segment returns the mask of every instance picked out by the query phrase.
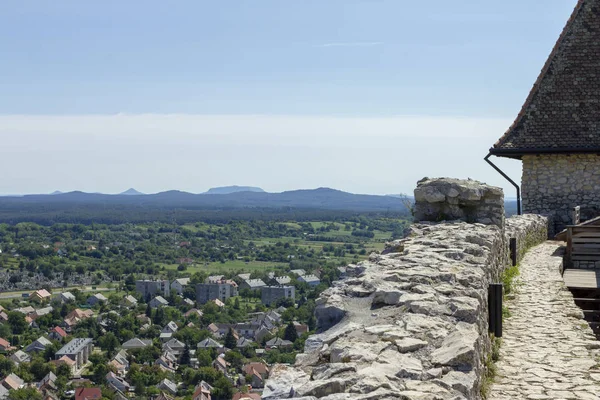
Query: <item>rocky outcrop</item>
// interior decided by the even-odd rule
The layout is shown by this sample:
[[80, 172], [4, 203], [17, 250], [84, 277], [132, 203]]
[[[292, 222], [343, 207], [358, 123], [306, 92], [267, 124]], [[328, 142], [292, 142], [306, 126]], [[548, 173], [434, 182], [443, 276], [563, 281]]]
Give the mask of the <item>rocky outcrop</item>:
[[[316, 315], [322, 333], [308, 337], [303, 354], [299, 355], [294, 366], [276, 366], [266, 384], [263, 399], [297, 398], [334, 400], [343, 399], [478, 399], [484, 370], [484, 361], [491, 348], [487, 325], [487, 286], [497, 280], [508, 261], [508, 237], [518, 236], [518, 240], [531, 244], [546, 238], [546, 220], [538, 216], [522, 216], [509, 219], [505, 229], [493, 225], [459, 222], [415, 224], [409, 237], [389, 245], [387, 254], [373, 254], [368, 260], [347, 268], [348, 278], [336, 283], [322, 294], [318, 301]], [[480, 190], [478, 196], [487, 197]]]
[[415, 200], [415, 221], [432, 221], [437, 222], [445, 220], [460, 220], [468, 222], [478, 222], [484, 224], [493, 224], [502, 228], [504, 221], [504, 196], [501, 188], [491, 186], [472, 180], [463, 180], [447, 178], [425, 178], [417, 183], [417, 187], [414, 192]]

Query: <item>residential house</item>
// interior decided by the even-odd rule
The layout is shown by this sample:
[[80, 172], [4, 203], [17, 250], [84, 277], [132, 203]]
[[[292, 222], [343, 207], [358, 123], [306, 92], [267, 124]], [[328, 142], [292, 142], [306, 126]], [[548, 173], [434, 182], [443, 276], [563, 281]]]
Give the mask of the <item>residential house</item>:
[[9, 393], [9, 389], [1, 385], [0, 386], [0, 399], [4, 400], [5, 399], [8, 397]]
[[77, 362], [70, 358], [65, 355], [56, 360], [54, 360], [48, 361], [53, 364], [58, 368], [61, 365], [65, 365], [69, 368], [71, 375], [75, 374], [77, 370]]
[[195, 388], [194, 392], [192, 396], [192, 400], [211, 400], [211, 396], [212, 386], [205, 382], [206, 381], [201, 381]]
[[173, 334], [177, 332], [178, 328], [177, 324], [173, 321], [170, 321], [169, 323], [165, 325], [161, 331], [163, 333], [169, 333]]
[[167, 342], [168, 341], [173, 337], [173, 333], [169, 332], [161, 332], [159, 336], [160, 341], [163, 343]]
[[295, 286], [266, 286], [261, 289], [261, 302], [266, 305], [269, 306], [276, 303], [279, 299], [289, 298], [295, 300]]
[[140, 293], [143, 299], [147, 300], [157, 295], [161, 295], [166, 297], [170, 297], [170, 282], [167, 280], [137, 280], [135, 284], [136, 284], [136, 292]]
[[89, 356], [93, 350], [93, 343], [92, 339], [88, 338], [75, 338], [65, 345], [59, 350], [55, 354], [55, 359], [60, 359], [61, 357], [66, 356], [76, 362], [76, 368], [79, 369], [87, 363]]
[[214, 336], [216, 337], [220, 337], [219, 331], [219, 327], [214, 323], [212, 323], [207, 326], [207, 330]]
[[57, 378], [57, 377], [51, 370], [44, 378], [38, 382], [37, 387], [39, 391], [44, 392], [50, 390], [54, 391], [57, 390], [56, 382]]
[[136, 298], [131, 295], [125, 295], [122, 301], [122, 305], [128, 308], [132, 308], [137, 306], [138, 302]]
[[6, 339], [2, 338], [0, 338], [0, 351], [5, 352], [13, 349], [10, 344]]
[[119, 391], [123, 393], [127, 393], [129, 392], [131, 387], [130, 384], [121, 377], [116, 375], [116, 374], [111, 371], [111, 372], [107, 373], [106, 377], [107, 385], [115, 390]]
[[34, 307], [30, 306], [25, 306], [27, 307], [23, 307], [15, 309], [14, 311], [19, 312], [26, 315], [30, 315], [34, 313], [36, 311]]
[[5, 377], [0, 383], [4, 387], [9, 390], [16, 390], [24, 387], [26, 385], [25, 384], [24, 380], [20, 378], [20, 377], [13, 373], [11, 373], [11, 374]]
[[241, 289], [258, 290], [266, 286], [265, 282], [260, 279], [250, 279], [242, 282], [239, 287]]
[[251, 273], [242, 273], [237, 275], [237, 277], [238, 277], [243, 281], [249, 280], [251, 276]]
[[93, 310], [86, 310], [84, 311], [80, 309], [75, 309], [66, 316], [61, 326], [65, 328], [66, 332], [70, 332], [80, 321], [91, 317], [93, 314]]
[[52, 300], [53, 303], [63, 304], [76, 302], [76, 297], [70, 292], [62, 292], [55, 296]]
[[123, 343], [121, 347], [126, 350], [137, 349], [146, 348], [144, 347], [151, 346], [152, 344], [152, 340], [146, 339], [133, 338]]
[[238, 291], [237, 284], [229, 279], [212, 283], [196, 284], [196, 299], [198, 303], [203, 304], [216, 299], [224, 302], [227, 299], [238, 295]]
[[244, 374], [248, 375], [252, 374], [253, 371], [255, 371], [264, 379], [268, 378], [269, 374], [269, 369], [267, 365], [263, 362], [251, 362], [246, 364], [245, 364], [242, 369], [244, 373]]
[[153, 400], [175, 400], [175, 398], [167, 393], [162, 392]]
[[315, 275], [303, 275], [305, 276], [301, 276], [297, 279], [301, 282], [304, 282], [308, 284], [308, 285], [312, 287], [316, 286], [320, 284], [320, 279]]
[[56, 392], [49, 390], [44, 390], [42, 394], [43, 395], [42, 400], [59, 400], [59, 398], [57, 394], [54, 393]]
[[22, 363], [27, 363], [31, 361], [31, 356], [23, 351], [22, 350], [18, 350], [9, 357], [17, 366]]
[[158, 366], [161, 370], [162, 370], [169, 373], [173, 373], [177, 370], [177, 366], [176, 359], [174, 356], [167, 354], [169, 353], [165, 353], [159, 357], [155, 362], [154, 365]]
[[170, 305], [169, 304], [169, 302], [161, 296], [156, 296], [147, 304], [149, 304], [151, 308], [157, 308]]
[[45, 351], [47, 347], [51, 345], [52, 343], [51, 341], [46, 338], [42, 336], [30, 344], [25, 348], [25, 352], [30, 353], [40, 353]]
[[166, 378], [165, 378], [157, 385], [158, 389], [159, 389], [168, 393], [172, 395], [176, 395], [177, 393], [177, 385], [173, 382]]
[[0, 323], [4, 323], [8, 321], [8, 317], [7, 313], [3, 310], [1, 311], [0, 312]]
[[189, 283], [190, 282], [190, 278], [179, 278], [174, 280], [171, 284], [171, 290], [176, 292], [177, 294], [182, 295], [185, 288]]
[[117, 353], [109, 363], [116, 371], [120, 376], [124, 376], [129, 369], [129, 364], [127, 351], [122, 349]]
[[39, 289], [41, 290], [37, 290], [30, 294], [29, 299], [30, 301], [40, 303], [46, 302], [50, 300], [51, 298], [51, 293], [50, 293], [45, 289]]
[[87, 304], [92, 307], [100, 303], [104, 303], [108, 301], [108, 300], [105, 296], [100, 293], [97, 293], [87, 299]]
[[299, 276], [303, 276], [306, 275], [306, 271], [303, 269], [293, 269], [295, 270], [290, 270], [290, 273], [295, 275], [299, 277]]
[[239, 323], [234, 326], [235, 331], [240, 335], [247, 338], [254, 338], [255, 335], [257, 331], [261, 328], [261, 324], [259, 323]]
[[251, 347], [254, 343], [253, 341], [244, 337], [240, 337], [237, 341], [236, 347], [239, 348], [244, 348]]
[[223, 345], [210, 338], [206, 338], [198, 343], [197, 347], [200, 349], [215, 348], [221, 348]]
[[274, 348], [284, 348], [282, 349], [290, 348], [293, 346], [293, 342], [279, 338], [274, 338], [266, 342], [266, 349], [268, 350]]
[[67, 335], [66, 331], [62, 328], [58, 326], [56, 326], [50, 330], [49, 335], [50, 338], [57, 341], [63, 341], [67, 336]]
[[231, 365], [225, 359], [222, 355], [216, 357], [212, 364], [213, 368], [214, 368], [218, 371], [226, 375], [228, 370], [228, 367]]
[[185, 344], [182, 342], [174, 338], [163, 344], [163, 351], [167, 351], [168, 350], [172, 352], [173, 354], [178, 355], [185, 349]]
[[203, 312], [202, 311], [195, 308], [193, 308], [189, 310], [184, 314], [185, 318], [190, 318], [193, 316], [197, 317], [199, 319], [203, 316]]
[[215, 337], [220, 338], [226, 335], [228, 332], [230, 328], [234, 327], [234, 325], [233, 324], [221, 323], [211, 323], [207, 328]]
[[75, 390], [75, 400], [98, 400], [102, 399], [102, 393], [100, 387], [80, 387]]
[[255, 333], [254, 338], [254, 340], [258, 343], [262, 343], [262, 340], [267, 336], [273, 333], [268, 329], [264, 327], [262, 327]]
[[293, 324], [295, 328], [298, 335], [299, 336], [309, 331], [309, 328], [307, 324], [303, 324], [299, 323], [296, 321], [294, 321]]
[[33, 314], [30, 314], [30, 317], [34, 320], [35, 320], [40, 317], [44, 316], [51, 313], [53, 311], [53, 307], [51, 306], [47, 306], [49, 307], [39, 308], [41, 309], [36, 309]]
[[217, 299], [212, 300], [210, 301], [213, 302], [216, 306], [220, 308], [224, 308], [225, 306], [225, 302], [224, 304], [221, 300]]

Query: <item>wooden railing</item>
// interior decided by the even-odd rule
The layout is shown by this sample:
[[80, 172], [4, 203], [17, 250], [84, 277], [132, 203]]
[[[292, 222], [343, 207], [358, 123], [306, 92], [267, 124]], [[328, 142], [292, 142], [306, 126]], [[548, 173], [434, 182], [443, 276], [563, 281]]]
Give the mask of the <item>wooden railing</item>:
[[566, 227], [567, 231], [566, 266], [572, 267], [574, 261], [600, 261], [600, 226], [592, 225], [582, 225], [578, 226], [570, 225]]

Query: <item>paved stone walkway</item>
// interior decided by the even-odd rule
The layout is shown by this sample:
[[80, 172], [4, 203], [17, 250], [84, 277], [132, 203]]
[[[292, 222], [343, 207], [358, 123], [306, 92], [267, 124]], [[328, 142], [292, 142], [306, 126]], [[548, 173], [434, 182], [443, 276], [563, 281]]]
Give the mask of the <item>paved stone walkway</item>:
[[514, 299], [507, 302], [512, 316], [505, 318], [502, 343], [495, 381], [491, 388], [489, 399], [497, 400], [520, 399], [600, 399], [600, 342], [596, 341], [592, 331], [582, 318], [582, 311], [575, 305], [571, 294], [565, 286], [559, 271], [562, 257], [552, 255], [559, 247], [556, 242], [546, 242], [535, 247], [528, 252], [520, 264], [519, 285]]

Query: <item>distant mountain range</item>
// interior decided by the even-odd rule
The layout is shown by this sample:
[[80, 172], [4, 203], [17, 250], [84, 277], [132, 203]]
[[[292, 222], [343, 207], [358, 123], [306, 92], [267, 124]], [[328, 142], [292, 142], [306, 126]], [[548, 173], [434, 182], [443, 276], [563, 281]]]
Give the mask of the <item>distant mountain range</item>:
[[236, 185], [232, 186], [228, 186], [211, 188], [203, 194], [228, 194], [242, 192], [252, 192], [265, 193], [264, 190], [258, 187], [244, 186], [239, 186]]
[[144, 193], [140, 192], [133, 188], [131, 188], [119, 194], [121, 195], [125, 195], [129, 196], [136, 195], [144, 195]]
[[400, 199], [388, 196], [354, 194], [328, 188], [321, 188], [309, 190], [296, 190], [277, 193], [268, 193], [259, 188], [236, 186], [214, 188], [205, 193], [197, 194], [174, 190], [152, 194], [143, 194], [135, 189], [131, 189], [116, 195], [93, 193], [87, 193], [79, 191], [49, 195], [27, 195], [16, 197], [0, 197], [0, 210], [7, 205], [11, 206], [33, 204], [43, 205], [62, 204], [91, 205], [130, 205], [148, 207], [193, 209], [236, 208], [279, 208], [283, 207], [337, 210], [368, 211], [406, 211]]

